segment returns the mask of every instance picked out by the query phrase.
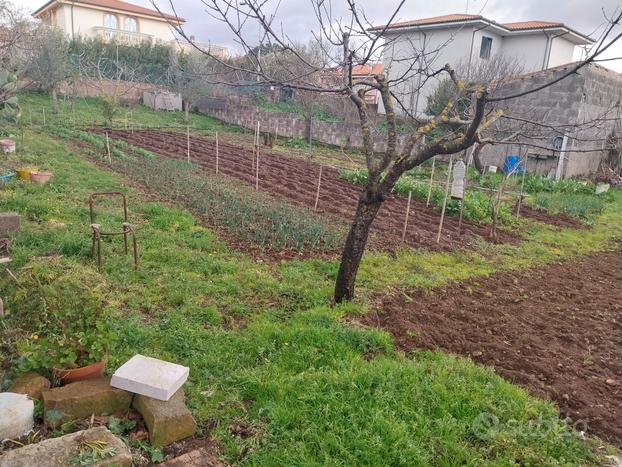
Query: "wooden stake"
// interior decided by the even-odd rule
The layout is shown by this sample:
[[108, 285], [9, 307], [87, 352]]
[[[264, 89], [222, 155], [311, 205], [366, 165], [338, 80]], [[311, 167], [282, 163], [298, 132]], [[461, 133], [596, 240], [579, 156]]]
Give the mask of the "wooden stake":
[[189, 127], [187, 124], [187, 162], [190, 163], [190, 140]]
[[46, 123], [46, 119], [45, 108], [42, 109], [43, 115], [43, 124], [45, 127]]
[[216, 174], [218, 174], [219, 170], [219, 147], [218, 132], [216, 132]]
[[436, 156], [434, 156], [432, 160], [432, 166], [430, 178], [429, 183], [429, 188], [426, 203], [426, 207], [428, 207], [430, 202], [432, 190], [432, 186], [435, 172], [435, 166]]
[[106, 132], [106, 142], [107, 152], [110, 166], [112, 164], [111, 157], [111, 152], [110, 148], [108, 132]]
[[444, 199], [439, 226], [436, 243], [440, 243], [440, 242], [446, 209], [447, 201], [449, 193], [449, 189], [452, 169], [453, 165], [453, 156], [452, 154], [448, 168], [448, 172], [446, 182], [445, 192]]
[[526, 170], [524, 170], [522, 174], [521, 190], [520, 193], [519, 198], [516, 215], [517, 217], [520, 216], [520, 210], [521, 210], [524, 193], [525, 179]]
[[407, 207], [406, 211], [405, 218], [402, 235], [402, 243], [403, 241], [404, 243], [406, 234], [408, 223], [410, 207], [411, 205], [412, 191], [409, 191], [408, 198]]
[[256, 173], [255, 187], [256, 191], [258, 191], [259, 177], [259, 143], [257, 146], [256, 157], [256, 161], [255, 165]]
[[319, 200], [321, 185], [322, 175], [322, 171], [323, 167], [321, 164], [320, 166], [317, 189], [316, 194], [314, 207], [314, 211], [317, 211]]
[[461, 236], [462, 233], [461, 232], [463, 220], [464, 210], [465, 203], [464, 196], [465, 198], [465, 193], [463, 193], [463, 197], [461, 200], [460, 214], [459, 218], [458, 231], [458, 236]]

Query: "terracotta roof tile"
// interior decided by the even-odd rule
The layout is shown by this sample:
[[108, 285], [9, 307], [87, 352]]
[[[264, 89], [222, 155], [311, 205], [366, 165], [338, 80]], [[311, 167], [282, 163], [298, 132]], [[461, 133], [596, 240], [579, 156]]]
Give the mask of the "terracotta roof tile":
[[537, 21], [523, 21], [521, 22], [503, 23], [502, 26], [510, 30], [519, 30], [542, 29], [556, 27], [562, 27], [565, 25], [562, 23], [553, 22]]
[[[74, 0], [78, 4], [84, 4], [106, 8], [120, 10], [132, 13], [145, 15], [154, 17], [158, 17], [181, 22], [185, 22], [185, 19], [166, 13], [161, 13], [156, 10], [151, 9], [119, 0]], [[56, 2], [56, 0], [51, 0], [34, 12], [33, 16], [37, 16], [37, 14], [48, 6]]]
[[353, 66], [352, 71], [352, 76], [371, 76], [380, 74], [383, 70], [383, 64], [374, 64], [372, 65], [361, 65]]
[[[451, 14], [449, 15], [445, 15], [414, 20], [392, 23], [388, 28], [395, 28], [413, 26], [431, 25], [445, 23], [457, 22], [480, 19], [484, 18], [480, 15], [460, 14]], [[372, 30], [382, 30], [386, 26], [376, 26], [370, 29]]]

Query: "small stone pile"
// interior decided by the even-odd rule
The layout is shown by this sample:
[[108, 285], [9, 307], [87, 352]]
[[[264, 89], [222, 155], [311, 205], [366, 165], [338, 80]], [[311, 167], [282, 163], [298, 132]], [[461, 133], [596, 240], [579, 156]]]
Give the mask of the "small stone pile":
[[[182, 387], [189, 375], [189, 368], [148, 357], [136, 355], [117, 370], [112, 377], [104, 377], [71, 383], [61, 387], [51, 388], [50, 381], [36, 373], [27, 373], [16, 379], [6, 393], [0, 393], [0, 439], [17, 439], [32, 430], [34, 425], [34, 400], [43, 399], [44, 423], [54, 429], [68, 421], [83, 419], [96, 415], [104, 415], [128, 411], [131, 406], [141, 414], [148, 429], [151, 446], [162, 447], [190, 436], [196, 431], [197, 425], [185, 403], [185, 397]], [[42, 449], [47, 453], [54, 453], [56, 461], [48, 465], [69, 465], [71, 459], [80, 449], [77, 443], [86, 436], [99, 436], [113, 447], [118, 458], [106, 460], [102, 465], [131, 465], [131, 456], [127, 447], [103, 426], [11, 450], [0, 457], [0, 467], [30, 465], [24, 459], [33, 460], [42, 455]]]

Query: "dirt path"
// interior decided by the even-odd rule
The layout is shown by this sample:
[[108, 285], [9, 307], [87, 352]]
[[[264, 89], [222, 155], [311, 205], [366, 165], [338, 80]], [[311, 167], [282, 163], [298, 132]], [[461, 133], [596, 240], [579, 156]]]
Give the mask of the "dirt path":
[[518, 273], [503, 273], [455, 284], [431, 292], [419, 290], [403, 293], [399, 292], [381, 299], [376, 311], [371, 311], [364, 319], [365, 324], [384, 328], [393, 334], [397, 346], [408, 351], [416, 348], [441, 349], [470, 357], [474, 360], [494, 367], [499, 374], [541, 396], [548, 397], [557, 403], [563, 415], [585, 422], [589, 431], [622, 446], [622, 251], [597, 253], [580, 260], [552, 265]]
[[[310, 207], [314, 206], [320, 167], [314, 163], [267, 152], [260, 155], [259, 174], [259, 188], [276, 196]], [[489, 227], [465, 221], [463, 225], [463, 236], [458, 236], [458, 219], [446, 217], [440, 243], [435, 243], [440, 216], [436, 210], [426, 207], [424, 201], [413, 199], [406, 238], [406, 244], [415, 247], [449, 250], [467, 246], [478, 238], [489, 238]], [[324, 166], [319, 203], [319, 211], [349, 222], [355, 210], [361, 187], [339, 179], [337, 170]], [[148, 130], [130, 132], [117, 130], [109, 133], [112, 138], [121, 139], [164, 156], [177, 159], [186, 159], [186, 135]], [[392, 196], [383, 205], [371, 231], [395, 247], [400, 245], [407, 200], [401, 196]], [[219, 150], [219, 172], [254, 185], [255, 177], [252, 151], [220, 143]], [[204, 138], [191, 137], [192, 159], [209, 173], [215, 172], [215, 142]], [[516, 237], [508, 232], [499, 232], [499, 242], [517, 241]]]

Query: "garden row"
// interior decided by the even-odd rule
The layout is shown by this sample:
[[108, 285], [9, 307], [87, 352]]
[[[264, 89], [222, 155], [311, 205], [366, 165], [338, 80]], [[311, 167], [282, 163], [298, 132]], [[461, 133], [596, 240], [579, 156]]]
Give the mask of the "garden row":
[[[323, 167], [320, 179], [320, 166], [311, 162], [276, 155], [268, 152], [259, 155], [259, 168], [255, 167], [253, 151], [220, 143], [218, 154], [219, 173], [241, 180], [253, 187], [257, 182], [259, 190], [309, 208], [314, 208], [317, 200], [317, 211], [330, 218], [349, 223], [355, 210], [360, 193], [360, 187], [340, 179], [338, 171], [329, 167]], [[404, 241], [407, 246], [449, 250], [473, 243], [476, 239], [489, 238], [489, 227], [465, 220], [459, 235], [459, 220], [452, 218], [446, 219], [440, 239], [437, 243], [437, 235], [440, 218], [440, 212], [425, 205], [422, 201], [415, 199], [411, 204], [409, 219]], [[152, 130], [130, 131], [115, 130], [108, 135], [115, 140], [121, 139], [130, 144], [173, 159], [187, 159], [187, 135]], [[372, 228], [372, 246], [377, 246], [380, 240], [384, 248], [394, 248], [402, 244], [402, 235], [407, 208], [407, 201], [404, 197], [393, 196], [384, 203]], [[208, 173], [214, 173], [216, 169], [216, 146], [215, 141], [199, 137], [190, 137], [190, 159]], [[511, 241], [515, 238], [507, 232], [499, 232], [500, 241]]]

